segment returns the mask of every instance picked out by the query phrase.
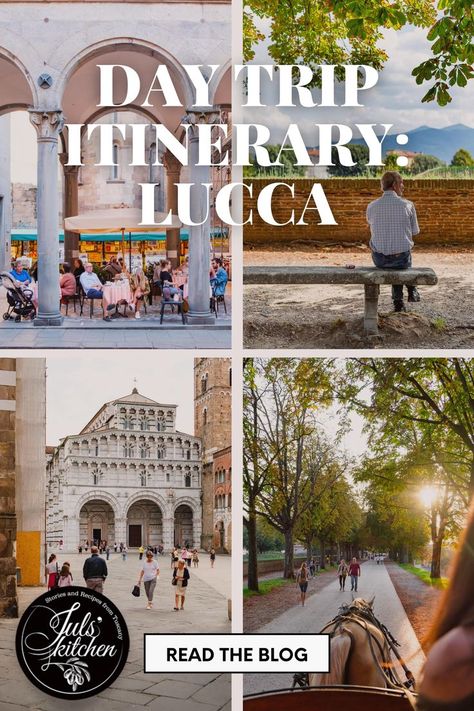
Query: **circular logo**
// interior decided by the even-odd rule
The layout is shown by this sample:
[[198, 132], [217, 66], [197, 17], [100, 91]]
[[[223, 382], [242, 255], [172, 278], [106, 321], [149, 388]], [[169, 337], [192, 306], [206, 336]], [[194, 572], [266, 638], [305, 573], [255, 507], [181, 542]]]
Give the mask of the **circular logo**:
[[126, 662], [129, 649], [129, 636], [124, 618], [113, 602], [100, 593], [84, 587], [72, 586], [52, 590], [35, 599], [21, 617], [16, 633], [16, 651], [19, 662], [28, 679], [45, 693], [61, 698], [76, 699], [88, 697], [99, 693], [113, 682], [121, 672]]

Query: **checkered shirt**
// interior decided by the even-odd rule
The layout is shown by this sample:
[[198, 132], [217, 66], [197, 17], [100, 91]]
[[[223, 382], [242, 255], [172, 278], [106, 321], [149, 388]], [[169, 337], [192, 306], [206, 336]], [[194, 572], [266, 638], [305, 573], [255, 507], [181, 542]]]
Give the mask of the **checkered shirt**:
[[381, 197], [368, 205], [366, 215], [371, 231], [370, 247], [375, 251], [386, 255], [390, 255], [410, 251], [414, 245], [412, 237], [420, 233], [414, 203], [400, 197], [392, 190], [386, 190]]

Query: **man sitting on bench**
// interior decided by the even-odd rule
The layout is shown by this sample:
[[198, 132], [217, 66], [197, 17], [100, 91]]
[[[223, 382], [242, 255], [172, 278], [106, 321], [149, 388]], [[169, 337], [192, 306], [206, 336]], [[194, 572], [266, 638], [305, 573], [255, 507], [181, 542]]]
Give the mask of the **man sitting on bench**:
[[[366, 216], [370, 227], [371, 235], [370, 245], [374, 264], [379, 268], [390, 269], [406, 269], [412, 266], [411, 250], [414, 246], [413, 237], [420, 232], [418, 225], [416, 212], [414, 204], [402, 197], [404, 188], [402, 176], [398, 172], [391, 171], [383, 173], [381, 179], [382, 196], [368, 205]], [[403, 298], [403, 285], [392, 285], [392, 296], [395, 311], [400, 312], [406, 310]], [[408, 286], [408, 302], [420, 302], [420, 295], [415, 286]]]

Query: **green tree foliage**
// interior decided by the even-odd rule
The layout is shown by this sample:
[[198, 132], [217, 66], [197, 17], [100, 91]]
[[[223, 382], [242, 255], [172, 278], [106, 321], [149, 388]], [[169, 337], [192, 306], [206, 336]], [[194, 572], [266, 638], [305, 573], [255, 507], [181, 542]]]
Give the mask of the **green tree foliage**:
[[262, 167], [258, 165], [255, 156], [253, 156], [251, 165], [244, 167], [243, 171], [244, 177], [254, 177], [258, 176], [263, 177], [268, 176], [291, 177], [303, 176], [305, 172], [305, 167], [295, 165], [297, 161], [294, 151], [289, 148], [284, 149], [279, 157], [281, 149], [281, 144], [274, 145], [270, 143], [266, 148], [272, 162], [278, 159], [282, 166]]
[[431, 155], [420, 154], [415, 156], [409, 168], [410, 174], [415, 175], [437, 168], [444, 165], [443, 161], [436, 157]]
[[244, 450], [243, 475], [245, 524], [249, 535], [249, 568], [248, 589], [258, 589], [258, 576], [256, 554], [256, 524], [258, 515], [263, 518], [285, 537], [284, 577], [292, 577], [294, 571], [293, 554], [294, 528], [299, 516], [303, 515], [312, 501], [317, 474], [316, 469], [308, 469], [305, 465], [305, 447], [316, 430], [316, 413], [326, 407], [332, 400], [332, 382], [333, 362], [327, 359], [292, 359], [275, 358], [247, 360], [244, 371]]
[[341, 165], [338, 159], [338, 151], [333, 146], [331, 160], [334, 165], [328, 167], [328, 172], [331, 176], [338, 177], [358, 177], [363, 176], [372, 177], [378, 172], [376, 168], [368, 166], [369, 158], [369, 148], [364, 144], [347, 144], [352, 156], [352, 160], [355, 162], [355, 166], [345, 166]]
[[432, 501], [424, 506], [432, 544], [431, 577], [440, 577], [440, 564], [443, 541], [457, 535], [474, 490], [474, 368], [472, 360], [459, 358], [443, 359], [426, 358], [422, 359], [351, 359], [347, 365], [348, 380], [344, 396], [364, 417], [369, 438], [370, 454], [364, 459], [358, 474], [360, 480], [367, 482], [379, 492], [412, 491], [412, 498], [419, 496], [423, 487], [429, 487], [434, 494]]
[[465, 149], [459, 149], [454, 155], [451, 162], [451, 166], [462, 167], [474, 167], [474, 159], [469, 151]]
[[454, 86], [464, 87], [473, 76], [474, 46], [471, 41], [474, 34], [474, 12], [470, 0], [247, 0], [245, 6], [244, 33], [244, 59], [249, 62], [254, 56], [253, 47], [261, 39], [254, 23], [254, 16], [270, 20], [269, 53], [276, 64], [306, 64], [317, 73], [318, 65], [366, 64], [381, 70], [388, 56], [379, 45], [384, 30], [391, 29], [399, 30], [408, 24], [427, 29], [433, 55], [412, 70], [417, 83], [432, 82], [422, 101], [436, 101], [443, 107], [451, 101], [450, 89]]
[[[261, 517], [257, 517], [257, 531], [256, 535], [257, 549], [257, 553], [263, 553], [269, 551], [278, 551], [282, 550], [284, 543], [284, 537], [280, 534], [264, 520], [261, 519]], [[248, 550], [249, 539], [248, 541], [248, 532], [247, 528], [244, 528], [243, 542], [244, 546]]]

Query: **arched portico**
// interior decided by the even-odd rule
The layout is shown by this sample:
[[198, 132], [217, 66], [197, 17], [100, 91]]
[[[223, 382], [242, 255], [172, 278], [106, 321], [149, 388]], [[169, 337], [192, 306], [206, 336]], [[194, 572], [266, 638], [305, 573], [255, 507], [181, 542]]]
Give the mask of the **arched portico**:
[[90, 546], [93, 543], [98, 544], [102, 541], [106, 541], [112, 545], [116, 539], [115, 528], [115, 518], [112, 506], [106, 501], [102, 499], [92, 499], [83, 504], [80, 510], [79, 517], [79, 540], [78, 545], [83, 545], [84, 541], [88, 541]]
[[20, 61], [16, 58], [4, 47], [0, 47], [0, 75], [1, 79], [0, 102], [0, 122], [4, 123], [2, 130], [2, 139], [5, 143], [0, 148], [0, 271], [10, 269], [11, 249], [11, 224], [12, 220], [11, 187], [9, 164], [10, 158], [9, 132], [7, 123], [8, 119], [1, 119], [5, 115], [15, 111], [26, 110], [34, 101], [35, 88], [27, 71]]
[[173, 529], [174, 545], [183, 545], [187, 542], [189, 546], [200, 548], [201, 544], [200, 538], [202, 526], [200, 508], [198, 501], [189, 497], [180, 497], [176, 502], [173, 514]]
[[148, 545], [153, 546], [164, 545], [163, 532], [163, 512], [156, 502], [149, 498], [144, 497], [137, 500], [129, 506], [126, 517], [127, 545], [130, 549]]
[[[38, 152], [38, 192], [37, 227], [39, 264], [38, 315], [34, 325], [59, 325], [62, 321], [59, 308], [57, 281], [57, 258], [58, 254], [57, 219], [59, 198], [57, 186], [57, 150], [64, 123], [87, 123], [97, 110], [98, 76], [97, 63], [125, 64], [138, 70], [143, 79], [141, 93], [135, 103], [139, 105], [149, 89], [149, 83], [158, 64], [167, 65], [183, 107], [164, 107], [153, 94], [153, 119], [174, 131], [185, 114], [191, 115], [190, 120], [210, 120], [209, 112], [192, 112], [194, 89], [182, 65], [221, 64], [210, 94], [221, 101], [221, 90], [217, 88], [223, 76], [222, 67], [229, 61], [230, 9], [223, 4], [191, 3], [181, 6], [178, 2], [154, 21], [146, 4], [122, 5], [120, 15], [97, 20], [95, 5], [48, 5], [48, 17], [44, 18], [41, 7], [33, 4], [25, 16], [20, 6], [7, 9], [0, 19], [3, 46], [25, 66], [24, 76], [31, 95], [17, 101], [5, 94], [6, 83], [2, 82], [2, 97], [7, 107], [29, 107], [32, 123], [37, 132]], [[210, 228], [207, 222], [203, 227], [189, 229], [190, 266], [194, 265], [189, 285], [189, 323], [214, 322], [209, 310], [209, 289], [208, 274]], [[165, 156], [167, 208], [175, 211], [175, 183], [180, 181], [180, 165], [170, 156]], [[66, 214], [71, 214], [77, 171], [67, 165], [67, 157], [63, 156]], [[167, 257], [176, 262], [179, 249], [179, 232], [167, 232]], [[210, 182], [209, 170], [200, 172], [192, 164], [186, 172], [186, 180], [193, 183]], [[197, 190], [193, 199], [195, 220], [204, 210], [203, 199]], [[66, 257], [69, 261], [75, 249], [74, 241], [66, 236]], [[49, 88], [41, 88], [40, 76], [48, 74]], [[186, 29], [181, 34], [177, 31], [182, 25], [183, 7], [186, 12]], [[91, 71], [95, 66], [96, 77], [90, 82]], [[123, 27], [127, 27], [127, 36], [123, 37]], [[121, 90], [119, 78], [117, 89]]]

